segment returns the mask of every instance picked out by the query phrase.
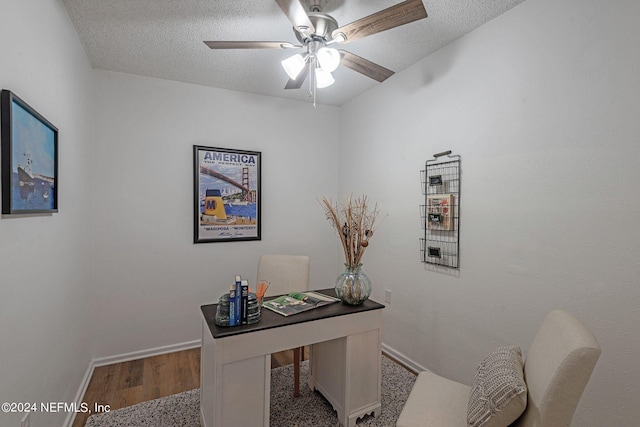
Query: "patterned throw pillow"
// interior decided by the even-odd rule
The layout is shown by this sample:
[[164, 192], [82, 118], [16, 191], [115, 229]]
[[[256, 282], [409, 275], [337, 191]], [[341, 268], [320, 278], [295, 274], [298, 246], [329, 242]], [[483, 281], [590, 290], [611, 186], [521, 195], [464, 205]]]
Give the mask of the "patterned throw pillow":
[[523, 361], [520, 348], [516, 346], [510, 346], [499, 348], [490, 354], [480, 363], [474, 377], [468, 405], [467, 422], [470, 427], [501, 427], [508, 426], [524, 412], [527, 402], [527, 390], [523, 375]]

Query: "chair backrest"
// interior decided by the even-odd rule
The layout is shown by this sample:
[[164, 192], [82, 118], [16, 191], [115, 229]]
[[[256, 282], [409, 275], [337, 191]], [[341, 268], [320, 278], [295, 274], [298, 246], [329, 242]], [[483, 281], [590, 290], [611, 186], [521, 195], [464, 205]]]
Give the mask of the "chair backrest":
[[259, 260], [257, 277], [257, 281], [265, 280], [270, 283], [266, 295], [270, 296], [283, 294], [295, 291], [304, 291], [309, 290], [309, 276], [310, 264], [308, 256], [294, 255], [272, 255], [262, 255]]
[[601, 349], [594, 337], [580, 320], [563, 310], [554, 310], [546, 316], [531, 344], [525, 360], [524, 372], [528, 390], [528, 399], [526, 411], [512, 426], [523, 427], [550, 427], [569, 426], [578, 403], [601, 353]]

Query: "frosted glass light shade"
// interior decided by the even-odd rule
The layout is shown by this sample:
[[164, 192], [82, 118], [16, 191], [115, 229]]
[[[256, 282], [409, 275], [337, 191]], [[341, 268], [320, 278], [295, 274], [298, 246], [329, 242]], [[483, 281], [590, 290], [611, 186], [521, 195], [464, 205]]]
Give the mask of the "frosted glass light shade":
[[323, 47], [318, 50], [317, 55], [318, 62], [321, 68], [326, 71], [331, 72], [336, 70], [340, 64], [341, 59], [340, 54], [336, 49], [332, 48]]
[[306, 64], [305, 58], [300, 54], [296, 54], [280, 62], [281, 63], [285, 71], [292, 80], [296, 79]]
[[332, 85], [335, 81], [331, 73], [321, 68], [315, 68], [316, 83], [316, 87], [320, 89], [320, 88], [324, 88]]

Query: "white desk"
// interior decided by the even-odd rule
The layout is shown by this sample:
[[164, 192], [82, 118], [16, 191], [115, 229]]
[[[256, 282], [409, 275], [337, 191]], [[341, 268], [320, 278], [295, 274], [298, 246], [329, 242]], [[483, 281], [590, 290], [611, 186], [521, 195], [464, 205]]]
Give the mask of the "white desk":
[[[203, 427], [269, 427], [270, 399], [271, 353], [311, 344], [309, 388], [320, 391], [337, 412], [339, 422], [346, 427], [354, 427], [357, 419], [367, 414], [379, 415], [381, 406], [381, 334], [383, 305], [370, 300], [356, 307], [337, 303], [287, 317], [263, 309], [261, 321], [257, 324], [232, 327], [219, 327], [215, 325], [216, 304], [202, 306], [203, 321], [201, 359], [201, 419]], [[335, 296], [333, 289], [320, 291]]]

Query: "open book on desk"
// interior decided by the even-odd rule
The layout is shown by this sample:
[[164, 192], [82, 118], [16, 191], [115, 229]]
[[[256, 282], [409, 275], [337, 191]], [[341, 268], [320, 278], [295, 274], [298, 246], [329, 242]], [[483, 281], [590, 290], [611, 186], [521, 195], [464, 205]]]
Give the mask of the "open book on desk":
[[306, 292], [293, 292], [268, 301], [263, 302], [263, 307], [285, 316], [288, 316], [306, 311], [325, 305], [341, 301], [339, 299], [326, 295], [311, 291]]

